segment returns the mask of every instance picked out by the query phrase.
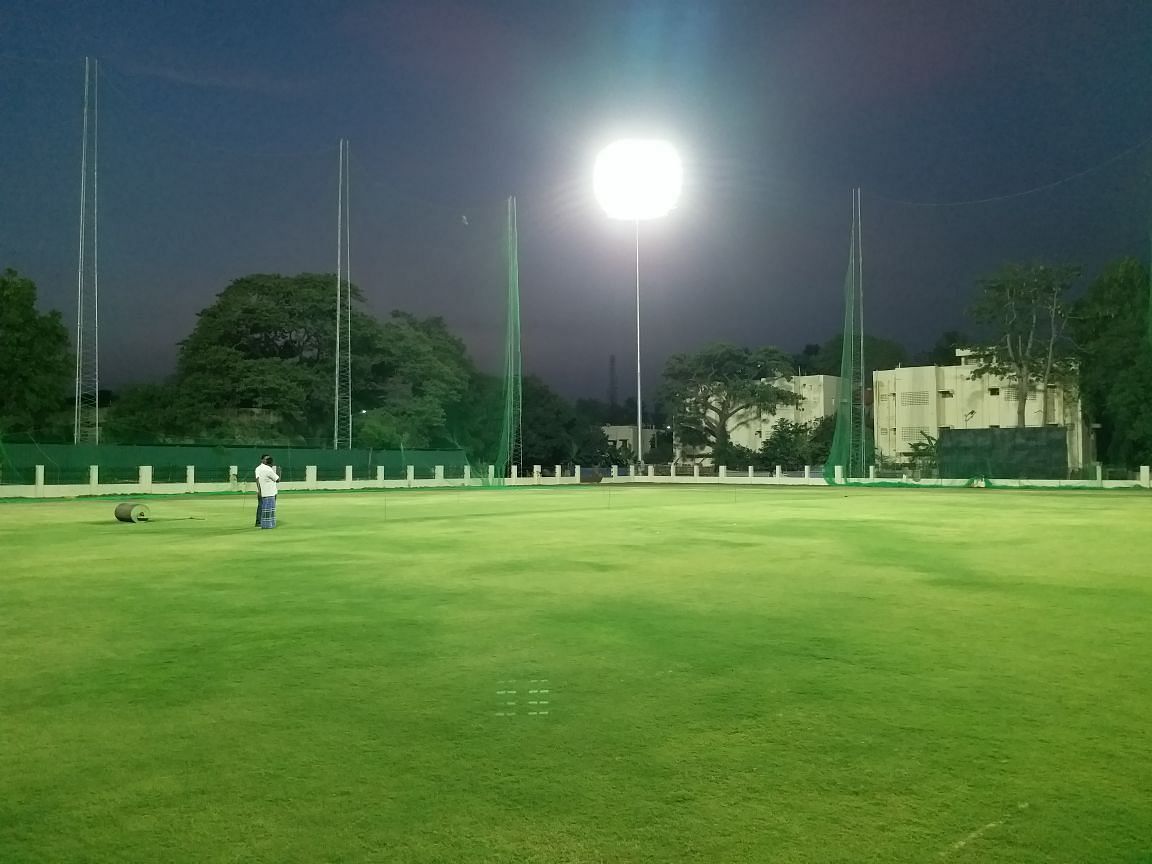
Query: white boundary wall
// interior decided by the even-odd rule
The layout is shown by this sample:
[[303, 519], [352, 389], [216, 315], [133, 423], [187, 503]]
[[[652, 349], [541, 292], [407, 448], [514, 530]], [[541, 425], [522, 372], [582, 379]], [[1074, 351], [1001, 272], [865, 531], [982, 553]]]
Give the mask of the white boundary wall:
[[[44, 466], [36, 466], [34, 485], [0, 485], [0, 498], [68, 498], [84, 496], [118, 496], [233, 492], [255, 494], [255, 481], [240, 479], [236, 465], [230, 468], [230, 482], [196, 482], [194, 467], [188, 466], [183, 483], [154, 483], [152, 466], [140, 466], [137, 483], [100, 484], [98, 466], [91, 466], [88, 484], [51, 485], [44, 482]], [[601, 477], [602, 484], [678, 485], [687, 484], [785, 486], [827, 486], [823, 475], [810, 467], [796, 477], [778, 470], [771, 475], [729, 472], [721, 466], [714, 475], [702, 475], [698, 464], [691, 475], [657, 475], [652, 465], [642, 472], [634, 470], [623, 475], [615, 465], [610, 476]], [[304, 481], [283, 481], [280, 485], [281, 492], [419, 488], [479, 488], [491, 483], [493, 478], [470, 477], [467, 467], [463, 478], [445, 478], [443, 466], [437, 466], [434, 478], [415, 478], [413, 466], [408, 466], [405, 478], [387, 479], [380, 468], [375, 479], [353, 479], [351, 467], [346, 467], [344, 480], [316, 480], [316, 466], [307, 466]], [[1000, 488], [1091, 488], [1114, 489], [1152, 488], [1149, 466], [1142, 466], [1138, 480], [988, 480], [988, 485]], [[571, 474], [564, 475], [558, 465], [551, 475], [543, 475], [540, 466], [533, 466], [532, 473], [519, 477], [513, 465], [512, 476], [504, 480], [504, 486], [555, 486], [580, 484], [581, 468], [577, 465]], [[968, 486], [972, 482], [965, 479], [917, 479], [905, 478], [869, 478], [858, 482], [879, 486], [936, 488]]]

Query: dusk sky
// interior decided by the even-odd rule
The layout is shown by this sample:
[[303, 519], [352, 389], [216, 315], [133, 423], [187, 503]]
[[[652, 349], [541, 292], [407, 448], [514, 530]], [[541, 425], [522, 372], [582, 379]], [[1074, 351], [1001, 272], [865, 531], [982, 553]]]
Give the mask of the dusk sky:
[[721, 339], [794, 351], [838, 332], [849, 241], [851, 188], [862, 187], [865, 329], [919, 350], [962, 321], [976, 279], [1009, 261], [1073, 262], [1092, 275], [1111, 258], [1147, 254], [1152, 194], [1152, 3], [1145, 0], [842, 2], [480, 2], [52, 2], [0, 2], [0, 266], [14, 267], [38, 282], [41, 302], [74, 321], [84, 55], [100, 60], [100, 318], [103, 382], [113, 386], [165, 376], [200, 310], [234, 278], [253, 272], [335, 271], [337, 139], [350, 138], [352, 276], [379, 315], [395, 308], [444, 317], [484, 365], [500, 354], [503, 314], [496, 229], [506, 195], [519, 198], [524, 367], [569, 396], [605, 396], [609, 354], [618, 355], [621, 394], [630, 392], [635, 333], [631, 225], [606, 219], [591, 196], [591, 166], [598, 147], [615, 137], [668, 137], [685, 159], [685, 193], [673, 215], [641, 227], [643, 374], [654, 385], [667, 355]]

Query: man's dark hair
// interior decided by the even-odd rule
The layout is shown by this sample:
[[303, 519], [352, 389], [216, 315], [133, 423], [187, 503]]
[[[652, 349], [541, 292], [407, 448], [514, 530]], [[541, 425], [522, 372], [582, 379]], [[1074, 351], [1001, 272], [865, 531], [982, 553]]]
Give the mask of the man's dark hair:
[[262, 454], [261, 459], [261, 463], [270, 463], [272, 458], [270, 454]]

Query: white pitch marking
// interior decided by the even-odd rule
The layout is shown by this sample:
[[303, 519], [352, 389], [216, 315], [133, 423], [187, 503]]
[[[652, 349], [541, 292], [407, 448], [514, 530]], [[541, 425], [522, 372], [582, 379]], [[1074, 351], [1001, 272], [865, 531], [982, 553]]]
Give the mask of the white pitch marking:
[[[972, 842], [982, 837], [984, 834], [1005, 824], [1009, 816], [1005, 816], [1004, 818], [987, 824], [954, 843], [949, 847], [939, 853], [939, 857], [944, 858], [959, 851]], [[1023, 802], [1017, 805], [1017, 810], [1026, 810], [1029, 806], [1028, 802]]]

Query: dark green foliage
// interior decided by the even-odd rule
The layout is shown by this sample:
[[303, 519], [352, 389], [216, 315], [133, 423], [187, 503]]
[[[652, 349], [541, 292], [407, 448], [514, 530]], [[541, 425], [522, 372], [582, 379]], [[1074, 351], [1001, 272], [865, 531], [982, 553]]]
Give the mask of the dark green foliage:
[[565, 400], [553, 391], [540, 379], [529, 375], [523, 381], [523, 464], [528, 471], [534, 465], [550, 468], [556, 465], [604, 465], [608, 457], [608, 441], [602, 430], [582, 416]]
[[596, 425], [635, 425], [635, 398], [627, 399], [624, 404], [613, 404], [590, 398], [582, 398], [576, 400], [574, 408], [577, 412]]
[[[175, 443], [198, 441], [286, 443], [323, 442], [331, 437], [333, 356], [335, 325], [333, 310], [335, 276], [322, 274], [279, 275], [255, 274], [235, 280], [200, 314], [193, 332], [181, 343], [176, 372], [161, 392], [154, 384], [127, 391], [110, 413], [109, 428], [116, 440], [126, 443], [158, 439]], [[353, 308], [352, 317], [353, 379], [365, 392], [381, 385], [374, 380], [373, 359], [380, 343], [380, 327], [372, 318]], [[354, 302], [363, 302], [358, 288], [350, 288]]]
[[777, 465], [787, 471], [795, 471], [807, 466], [821, 466], [827, 460], [835, 428], [835, 416], [828, 416], [810, 423], [799, 423], [783, 419], [778, 420], [756, 455], [755, 464], [765, 470], [774, 470]]
[[949, 330], [944, 332], [931, 348], [917, 355], [913, 361], [915, 365], [925, 365], [948, 366], [958, 365], [960, 361], [956, 354], [956, 349], [968, 347], [970, 343], [968, 339], [961, 331]]
[[1148, 271], [1138, 260], [1129, 259], [1114, 264], [1095, 280], [1074, 308], [1070, 329], [1077, 348], [1081, 394], [1087, 419], [1100, 425], [1097, 438], [1098, 456], [1110, 462], [1131, 467], [1152, 463], [1152, 348], [1146, 338], [1148, 315]]
[[[1025, 394], [1035, 388], [1044, 393], [1048, 384], [1068, 384], [1074, 379], [1074, 364], [1067, 333], [1069, 310], [1066, 296], [1079, 274], [1079, 268], [1070, 265], [1050, 266], [1040, 264], [1024, 265], [1011, 264], [980, 283], [979, 293], [970, 313], [973, 320], [984, 327], [987, 345], [980, 364], [973, 372], [973, 377], [992, 375], [1005, 377], [1020, 389], [1020, 397], [1017, 401], [1017, 427], [1025, 427], [1026, 403]], [[1050, 401], [1043, 399], [1044, 423], [1054, 422], [1055, 418], [1047, 417]]]
[[797, 396], [773, 383], [791, 377], [790, 358], [774, 347], [751, 349], [727, 343], [714, 343], [693, 354], [675, 354], [668, 359], [664, 373], [663, 401], [668, 405], [678, 406], [674, 414], [678, 437], [686, 445], [708, 447], [718, 465], [715, 455], [739, 457], [728, 449], [733, 419], [742, 414], [749, 421], [757, 412], [771, 413], [779, 404], [795, 404]]
[[758, 461], [763, 468], [772, 469], [779, 464], [784, 470], [796, 470], [810, 464], [810, 445], [811, 431], [808, 424], [792, 422], [786, 419], [781, 419], [776, 422], [769, 436], [761, 445]]
[[0, 273], [0, 434], [37, 436], [43, 438], [59, 436], [70, 426], [68, 408], [74, 369], [74, 358], [67, 331], [58, 312], [54, 310], [43, 314], [36, 312], [36, 284], [10, 268]]
[[[865, 381], [871, 382], [873, 371], [895, 368], [908, 363], [908, 355], [906, 349], [897, 342], [865, 334], [864, 339]], [[839, 334], [821, 346], [810, 362], [811, 374], [838, 376], [842, 375], [843, 335]], [[808, 351], [814, 346], [806, 346], [804, 355], [809, 356]], [[853, 350], [859, 351], [858, 344]]]
[[[917, 477], [924, 476], [933, 476], [938, 464], [938, 438], [921, 432], [921, 439], [908, 443], [908, 464]], [[1002, 431], [1000, 430], [960, 430], [961, 432], [972, 431]], [[968, 476], [964, 474], [955, 475], [950, 474], [947, 476]], [[942, 430], [947, 433], [956, 430]]]
[[711, 457], [714, 465], [725, 466], [731, 470], [744, 470], [753, 465], [757, 465], [757, 452], [738, 444], [727, 441], [714, 446]]
[[474, 373], [463, 343], [449, 331], [441, 318], [419, 319], [404, 312], [395, 312], [380, 328], [367, 363], [370, 369], [369, 380], [355, 389], [355, 399], [367, 407], [354, 431], [358, 446], [423, 448], [445, 444], [451, 437], [446, 427], [448, 413], [463, 397]]

